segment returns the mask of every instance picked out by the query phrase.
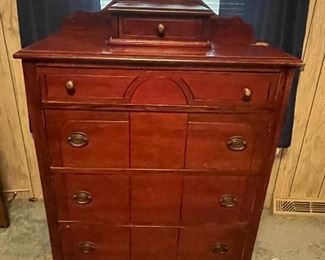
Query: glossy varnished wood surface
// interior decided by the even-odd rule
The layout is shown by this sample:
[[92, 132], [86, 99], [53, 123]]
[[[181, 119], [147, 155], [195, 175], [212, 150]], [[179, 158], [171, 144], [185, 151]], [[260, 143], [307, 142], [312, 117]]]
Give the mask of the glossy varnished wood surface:
[[114, 20], [109, 12], [103, 12], [96, 14], [80, 12], [68, 19], [60, 32], [53, 35], [18, 52], [15, 56], [21, 58], [28, 59], [49, 60], [58, 59], [64, 61], [84, 61], [101, 62], [127, 63], [158, 64], [161, 66], [165, 63], [169, 65], [186, 64], [198, 64], [214, 66], [218, 64], [250, 64], [254, 63], [265, 64], [288, 64], [299, 66], [300, 61], [293, 57], [281, 51], [270, 46], [260, 46], [253, 44], [257, 41], [253, 38], [252, 28], [243, 22], [238, 18], [225, 18], [211, 19], [207, 34], [207, 38], [212, 44], [213, 48], [208, 51], [204, 51], [194, 52], [194, 50], [183, 48], [160, 48], [153, 45], [149, 48], [139, 46], [131, 48], [130, 47], [116, 48], [107, 44], [110, 36], [115, 36], [114, 27]]
[[[141, 112], [123, 112], [117, 113], [105, 112], [45, 110], [45, 119], [48, 135], [50, 158], [50, 165], [54, 167], [99, 168], [160, 169], [182, 169], [219, 171], [232, 173], [239, 172], [246, 174], [258, 174], [261, 170], [266, 159], [265, 149], [271, 147], [268, 134], [270, 121], [270, 116], [254, 115], [239, 116], [235, 114], [221, 114], [217, 115], [167, 112], [163, 113]], [[228, 139], [234, 136], [242, 136], [248, 145], [244, 151], [232, 151], [227, 146]], [[74, 147], [69, 144], [68, 139], [73, 133], [82, 133], [86, 135], [89, 141], [87, 145], [80, 147]]]
[[[225, 106], [234, 105], [239, 105], [249, 107], [255, 106], [272, 105], [276, 99], [278, 91], [277, 82], [279, 79], [279, 73], [268, 71], [261, 71], [255, 70], [249, 71], [228, 71], [221, 68], [219, 72], [211, 71], [182, 71], [176, 72], [172, 71], [112, 69], [78, 68], [43, 67], [39, 69], [39, 77], [42, 84], [42, 95], [45, 102], [59, 101], [73, 103], [91, 103], [116, 104], [121, 103], [142, 104], [179, 105], [183, 104], [194, 105]], [[67, 81], [72, 81], [74, 85], [74, 92], [70, 93], [64, 87]], [[245, 100], [243, 92], [244, 88], [249, 88], [252, 94], [250, 100]]]
[[[237, 18], [211, 18], [203, 9], [185, 6], [181, 13], [158, 14], [153, 9], [150, 15], [142, 5], [141, 15], [135, 14], [124, 0], [115, 10], [109, 8], [97, 14], [79, 13], [68, 19], [60, 32], [17, 53], [16, 57], [23, 58], [32, 128], [35, 138], [48, 217], [54, 259], [115, 259], [204, 260], [217, 259], [248, 260], [251, 256], [272, 163], [294, 69], [301, 64], [299, 60], [272, 47], [256, 45], [250, 27]], [[194, 27], [181, 31], [173, 27], [173, 37], [157, 39], [154, 30], [158, 22], [168, 22], [168, 27], [182, 22], [201, 20], [201, 31]], [[159, 1], [150, 1], [149, 6], [159, 6]], [[146, 24], [133, 30], [131, 25]], [[67, 90], [67, 84], [74, 87], [73, 92]], [[220, 247], [227, 252], [219, 254]], [[117, 26], [119, 18], [123, 27]], [[245, 96], [248, 88], [250, 95]]]

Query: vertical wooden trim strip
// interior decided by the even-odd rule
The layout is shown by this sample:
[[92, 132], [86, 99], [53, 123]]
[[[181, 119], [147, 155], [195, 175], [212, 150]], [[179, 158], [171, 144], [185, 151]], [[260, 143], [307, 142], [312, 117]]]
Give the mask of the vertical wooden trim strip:
[[28, 98], [28, 108], [30, 116], [32, 129], [35, 139], [35, 143], [40, 172], [40, 178], [41, 176], [43, 190], [47, 191], [44, 195], [44, 199], [46, 207], [46, 211], [53, 256], [53, 260], [58, 260], [63, 259], [62, 255], [61, 244], [59, 238], [59, 231], [56, 201], [54, 194], [54, 188], [51, 181], [51, 175], [49, 163], [48, 147], [45, 129], [45, 124], [41, 104], [41, 93], [40, 88], [37, 88], [38, 82], [37, 77], [36, 64], [32, 62], [23, 62], [24, 73], [25, 77], [27, 100]]

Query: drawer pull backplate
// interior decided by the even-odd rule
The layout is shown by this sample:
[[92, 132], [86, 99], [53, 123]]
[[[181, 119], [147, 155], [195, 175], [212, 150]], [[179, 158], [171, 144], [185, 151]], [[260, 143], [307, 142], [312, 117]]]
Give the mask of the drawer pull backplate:
[[227, 245], [219, 243], [216, 243], [212, 248], [212, 252], [215, 254], [223, 255], [227, 253], [229, 251], [229, 247]]
[[223, 207], [229, 208], [234, 207], [236, 206], [238, 202], [236, 197], [232, 195], [224, 195], [222, 196], [221, 196], [219, 200], [219, 204]]
[[77, 148], [81, 148], [87, 145], [89, 142], [88, 138], [86, 134], [81, 132], [76, 132], [72, 134], [68, 137], [68, 142], [70, 146]]
[[92, 242], [86, 241], [79, 244], [79, 249], [82, 253], [87, 254], [88, 254], [92, 253], [96, 251], [96, 245]]
[[92, 201], [92, 197], [90, 193], [86, 191], [80, 191], [76, 192], [73, 196], [73, 198], [78, 204], [82, 204], [83, 205], [88, 204]]
[[231, 137], [230, 137], [227, 143], [227, 146], [230, 150], [235, 151], [242, 151], [246, 149], [247, 145], [247, 143], [243, 136], [233, 136]]

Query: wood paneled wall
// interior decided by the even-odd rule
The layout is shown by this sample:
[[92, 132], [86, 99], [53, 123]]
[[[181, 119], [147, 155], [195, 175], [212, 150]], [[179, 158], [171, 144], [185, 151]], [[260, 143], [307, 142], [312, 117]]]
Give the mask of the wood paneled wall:
[[274, 196], [275, 199], [295, 198], [314, 199], [325, 199], [325, 98], [325, 0], [310, 0], [309, 14], [307, 28], [303, 58], [306, 65], [304, 70], [301, 74], [298, 89], [295, 116], [295, 121], [292, 144], [290, 148], [280, 151], [277, 159], [275, 163], [273, 179], [276, 179], [275, 183]]
[[[307, 30], [305, 41], [304, 55], [305, 69], [301, 74], [298, 91], [295, 123], [292, 146], [290, 148], [278, 151], [273, 169], [266, 202], [266, 206], [270, 205], [272, 198], [325, 198], [325, 96], [325, 63], [324, 59], [325, 41], [325, 18], [324, 14], [325, 0], [310, 0], [310, 5]], [[27, 196], [42, 197], [37, 165], [33, 142], [29, 129], [22, 70], [20, 61], [14, 60], [11, 55], [20, 48], [20, 44], [16, 6], [16, 0], [0, 0], [0, 7], [0, 133], [0, 177], [6, 191], [25, 191]]]
[[20, 61], [12, 59], [12, 54], [21, 48], [20, 43], [17, 14], [16, 0], [1, 0], [0, 3], [0, 178], [3, 185], [4, 191], [22, 191], [28, 197], [41, 196], [41, 191], [33, 140], [29, 130], [28, 114], [25, 97], [25, 93], [22, 69]]

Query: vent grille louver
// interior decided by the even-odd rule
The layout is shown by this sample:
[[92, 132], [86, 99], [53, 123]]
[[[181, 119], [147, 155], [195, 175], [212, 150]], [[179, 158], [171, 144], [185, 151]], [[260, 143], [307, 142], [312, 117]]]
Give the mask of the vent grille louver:
[[318, 200], [311, 200], [289, 199], [274, 199], [274, 206], [273, 210], [275, 214], [287, 214], [298, 215], [296, 214], [305, 215], [320, 215], [324, 214], [325, 217], [325, 199], [324, 201]]

